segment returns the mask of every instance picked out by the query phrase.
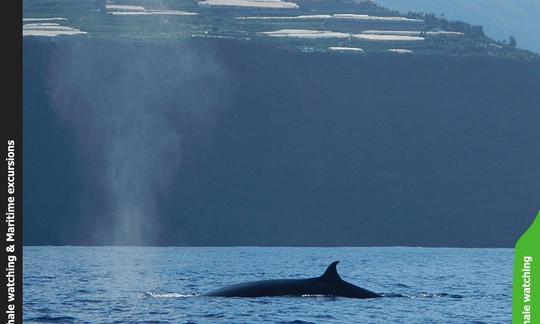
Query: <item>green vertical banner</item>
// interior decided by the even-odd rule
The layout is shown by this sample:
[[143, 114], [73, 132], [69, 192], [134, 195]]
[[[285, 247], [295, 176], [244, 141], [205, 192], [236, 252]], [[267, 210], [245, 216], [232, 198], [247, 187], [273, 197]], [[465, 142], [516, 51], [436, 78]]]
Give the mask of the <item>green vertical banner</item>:
[[540, 324], [540, 211], [529, 228], [516, 243], [514, 259], [513, 287], [512, 302], [512, 323], [533, 324]]

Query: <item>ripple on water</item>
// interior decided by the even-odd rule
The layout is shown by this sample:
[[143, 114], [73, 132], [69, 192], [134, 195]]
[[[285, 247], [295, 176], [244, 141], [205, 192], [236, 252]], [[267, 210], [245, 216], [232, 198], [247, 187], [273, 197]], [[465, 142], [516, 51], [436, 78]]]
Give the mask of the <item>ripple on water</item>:
[[[285, 323], [289, 324], [322, 323], [470, 323], [476, 321], [502, 323], [511, 322], [511, 276], [513, 263], [513, 249], [427, 249], [405, 248], [190, 248], [33, 247], [26, 250], [23, 269], [25, 279], [23, 293], [24, 321], [30, 323], [125, 323], [165, 321], [171, 323]], [[193, 293], [204, 292], [226, 284], [259, 279], [310, 277], [319, 275], [326, 265], [333, 260], [342, 260], [339, 271], [347, 281], [382, 293], [384, 298], [364, 300], [319, 296], [266, 298], [220, 298], [204, 297]], [[108, 267], [111, 260], [122, 260], [122, 267]], [[82, 276], [89, 280], [83, 283], [78, 279]], [[442, 278], [433, 278], [432, 273], [436, 273]], [[58, 265], [71, 264], [69, 268]], [[479, 257], [483, 260], [479, 267]]]
[[410, 286], [405, 284], [400, 283], [396, 283], [395, 285], [394, 283], [394, 286], [404, 288], [410, 288]]
[[436, 298], [447, 297], [451, 298], [460, 299], [464, 297], [464, 296], [458, 294], [438, 293], [437, 293], [422, 292], [414, 296], [411, 297], [414, 298]]
[[158, 298], [186, 298], [198, 296], [194, 294], [186, 294], [171, 292], [147, 292], [145, 293], [140, 293], [136, 296], [141, 299]]
[[55, 316], [45, 315], [43, 316], [35, 317], [26, 319], [25, 322], [50, 323], [74, 323], [78, 322], [76, 318], [68, 316]]

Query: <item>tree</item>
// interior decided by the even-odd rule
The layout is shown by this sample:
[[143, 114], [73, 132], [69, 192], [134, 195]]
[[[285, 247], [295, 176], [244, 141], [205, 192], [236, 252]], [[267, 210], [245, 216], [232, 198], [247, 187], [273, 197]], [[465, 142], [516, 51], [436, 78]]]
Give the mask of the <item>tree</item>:
[[510, 36], [509, 39], [509, 46], [513, 48], [515, 48], [517, 46], [517, 42], [514, 36]]

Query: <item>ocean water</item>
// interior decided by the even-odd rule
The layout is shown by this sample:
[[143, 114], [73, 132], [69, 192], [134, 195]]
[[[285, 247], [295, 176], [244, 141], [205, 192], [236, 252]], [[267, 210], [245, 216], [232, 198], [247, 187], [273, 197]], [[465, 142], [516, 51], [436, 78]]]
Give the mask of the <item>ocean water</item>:
[[[463, 249], [395, 247], [387, 248], [329, 248], [215, 247], [24, 247], [24, 323], [509, 323], [511, 319], [511, 284], [513, 249]], [[339, 260], [338, 271], [344, 280], [387, 296], [382, 298], [363, 300], [324, 296], [241, 298], [204, 297], [199, 295], [225, 285], [252, 280], [319, 276], [333, 260]]]

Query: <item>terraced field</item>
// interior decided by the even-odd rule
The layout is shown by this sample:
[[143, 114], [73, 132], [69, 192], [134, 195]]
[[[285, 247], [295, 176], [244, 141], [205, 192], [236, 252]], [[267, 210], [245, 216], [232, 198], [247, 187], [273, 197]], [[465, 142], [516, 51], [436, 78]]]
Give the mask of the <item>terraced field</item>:
[[[510, 45], [496, 42], [485, 35], [480, 26], [472, 26], [464, 22], [448, 21], [430, 14], [412, 13], [405, 14], [389, 10], [376, 5], [373, 1], [346, 1], [330, 0], [320, 1], [298, 0], [291, 1], [279, 0], [163, 0], [116, 1], [94, 0], [24, 0], [23, 36], [32, 37], [81, 37], [162, 41], [186, 38], [216, 38], [237, 39], [243, 41], [268, 42], [298, 50], [312, 52], [340, 51], [360, 55], [383, 52], [397, 54], [440, 54], [456, 56], [485, 55], [523, 59], [533, 59], [535, 54], [517, 49]], [[352, 47], [359, 50], [346, 50]]]

